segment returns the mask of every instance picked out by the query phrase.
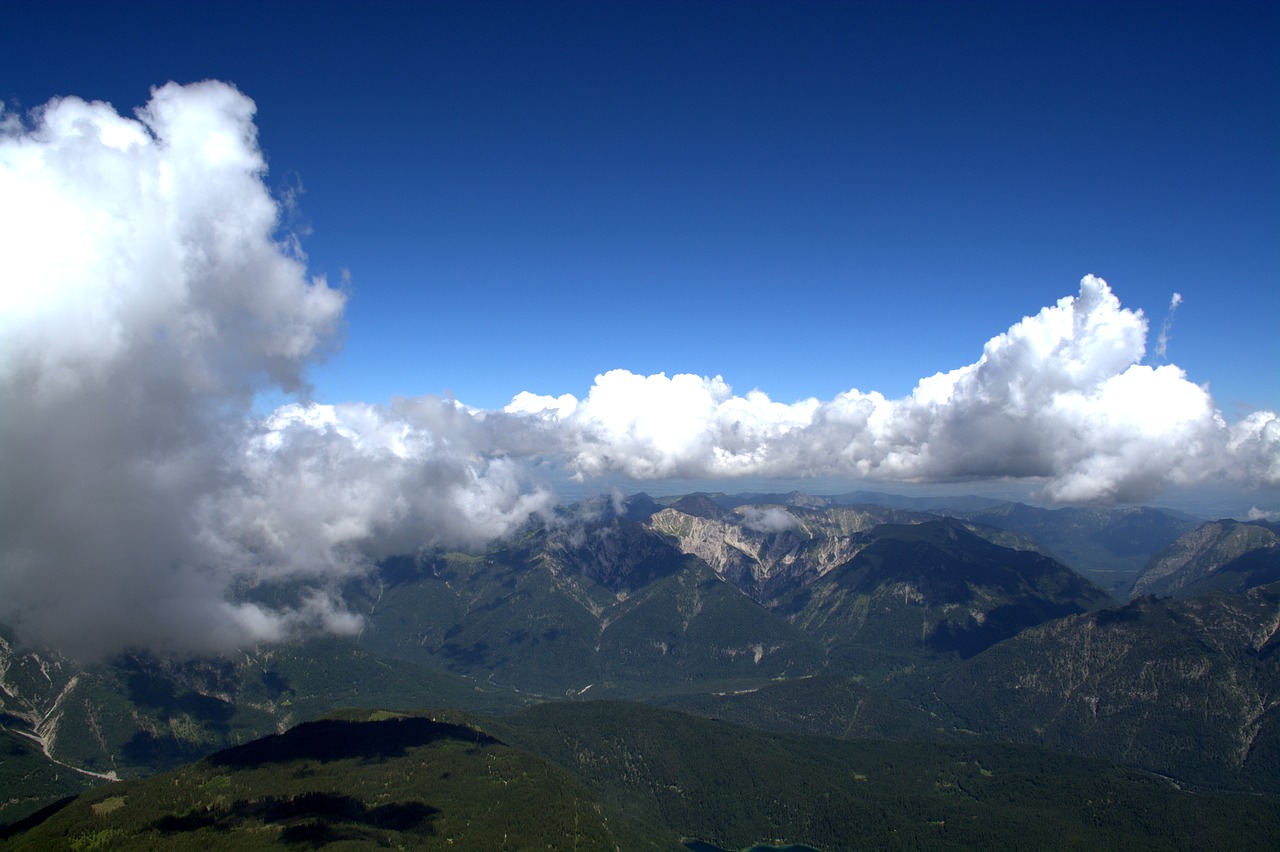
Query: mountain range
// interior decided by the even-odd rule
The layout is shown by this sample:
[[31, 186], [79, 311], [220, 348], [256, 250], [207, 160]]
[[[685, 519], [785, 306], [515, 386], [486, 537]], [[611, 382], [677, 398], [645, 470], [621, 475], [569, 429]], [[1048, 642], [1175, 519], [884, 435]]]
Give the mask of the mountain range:
[[[13, 838], [36, 837], [41, 808], [66, 795], [104, 796], [109, 778], [141, 780], [228, 748], [243, 749], [344, 708], [385, 707], [394, 715], [424, 707], [563, 770], [561, 793], [601, 818], [598, 848], [658, 848], [680, 836], [731, 846], [776, 839], [847, 849], [796, 802], [770, 824], [753, 820], [724, 801], [724, 823], [659, 816], [697, 811], [662, 799], [646, 813], [628, 811], [612, 757], [594, 775], [550, 740], [532, 737], [513, 720], [546, 718], [581, 739], [622, 736], [615, 727], [689, 729], [690, 761], [712, 743], [698, 716], [733, 724], [734, 737], [821, 737], [828, 745], [793, 745], [804, 754], [867, 740], [929, 763], [957, 748], [1030, 760], [1107, 759], [1172, 780], [1139, 782], [1142, 789], [1191, 790], [1209, 814], [1212, 789], [1280, 795], [1275, 709], [1280, 699], [1272, 654], [1280, 614], [1275, 525], [1221, 521], [1205, 523], [1156, 509], [1052, 510], [982, 500], [888, 506], [864, 501], [865, 493], [828, 499], [794, 494], [739, 497], [713, 494], [584, 500], [475, 554], [432, 550], [386, 560], [343, 592], [366, 622], [358, 638], [321, 638], [247, 650], [231, 659], [168, 659], [141, 651], [83, 665], [48, 649], [23, 648], [11, 632], [0, 632], [1, 824]], [[223, 832], [233, 825], [323, 825], [365, 840], [412, 812], [435, 838], [442, 823], [435, 810], [376, 811], [379, 803], [342, 791], [334, 822], [279, 803], [317, 792], [282, 789], [245, 798], [260, 803], [187, 828]], [[899, 836], [942, 847], [980, 835], [929, 835], [893, 822]], [[845, 777], [850, 770], [823, 765], [770, 771]], [[439, 792], [421, 807], [438, 809], [450, 794]], [[46, 822], [81, 813], [77, 803]], [[761, 791], [733, 792], [747, 803]], [[1206, 815], [1207, 838], [1218, 826]]]

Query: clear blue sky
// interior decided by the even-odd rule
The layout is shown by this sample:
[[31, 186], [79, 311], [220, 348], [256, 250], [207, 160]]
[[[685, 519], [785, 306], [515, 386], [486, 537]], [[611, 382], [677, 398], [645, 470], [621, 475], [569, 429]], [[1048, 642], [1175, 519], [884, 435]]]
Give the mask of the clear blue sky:
[[500, 407], [519, 391], [584, 396], [597, 372], [722, 374], [739, 394], [757, 387], [782, 403], [857, 388], [899, 398], [925, 376], [974, 362], [989, 338], [1076, 289], [1085, 273], [1105, 277], [1125, 307], [1143, 308], [1152, 324], [1148, 363], [1172, 293], [1182, 293], [1166, 356], [1210, 390], [1229, 420], [1280, 402], [1280, 6], [1273, 3], [66, 3], [9, 1], [0, 30], [0, 99], [22, 111], [60, 94], [107, 100], [123, 113], [146, 102], [152, 85], [212, 78], [230, 81], [255, 100], [273, 187], [303, 187], [297, 220], [313, 272], [351, 279], [344, 349], [313, 374], [317, 399], [384, 401], [395, 395], [452, 393], [471, 406]]

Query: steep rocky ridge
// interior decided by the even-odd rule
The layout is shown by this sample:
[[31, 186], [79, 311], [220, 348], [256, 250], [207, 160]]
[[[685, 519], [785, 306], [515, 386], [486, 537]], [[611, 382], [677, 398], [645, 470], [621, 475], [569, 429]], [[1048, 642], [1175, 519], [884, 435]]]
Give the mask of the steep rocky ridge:
[[[700, 558], [719, 574], [764, 604], [774, 606], [797, 587], [809, 585], [852, 558], [870, 541], [863, 535], [883, 524], [911, 525], [937, 521], [942, 516], [869, 504], [807, 508], [799, 505], [757, 504], [737, 506], [732, 512], [707, 501], [680, 509], [681, 502], [656, 512], [646, 522], [651, 529], [673, 538], [683, 552]], [[995, 544], [1015, 550], [1043, 551], [1029, 535], [995, 527], [965, 522], [969, 531]]]
[[933, 516], [876, 506], [834, 507], [820, 510], [772, 505], [743, 506], [715, 517], [687, 513], [671, 506], [656, 513], [646, 522], [654, 530], [674, 538], [683, 552], [701, 558], [719, 574], [758, 600], [769, 601], [786, 585], [811, 582], [851, 558], [864, 544], [855, 535], [885, 523], [916, 523]]

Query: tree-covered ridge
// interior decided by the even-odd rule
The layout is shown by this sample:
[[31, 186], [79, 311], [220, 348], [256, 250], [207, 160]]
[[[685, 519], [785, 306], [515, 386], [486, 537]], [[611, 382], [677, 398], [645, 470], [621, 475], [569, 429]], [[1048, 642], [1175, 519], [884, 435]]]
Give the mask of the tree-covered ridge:
[[1242, 522], [1226, 519], [1206, 523], [1183, 535], [1153, 556], [1133, 586], [1133, 596], [1152, 594], [1189, 596], [1213, 589], [1241, 592], [1253, 586], [1280, 580], [1280, 526], [1264, 521]]
[[1140, 598], [1124, 607], [1066, 618], [1034, 627], [972, 659], [941, 679], [933, 693], [962, 726], [1003, 739], [1036, 743], [1066, 751], [1116, 759], [1194, 783], [1280, 793], [1280, 656], [1280, 585], [1272, 584], [1238, 595], [1209, 594], [1187, 599]]

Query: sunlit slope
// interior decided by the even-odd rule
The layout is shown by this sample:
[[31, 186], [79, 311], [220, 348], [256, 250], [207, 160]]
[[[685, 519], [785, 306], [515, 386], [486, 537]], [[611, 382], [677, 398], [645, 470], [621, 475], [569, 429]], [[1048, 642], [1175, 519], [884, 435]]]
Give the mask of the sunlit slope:
[[[320, 848], [365, 849], [589, 849], [644, 848], [632, 833], [617, 837], [602, 810], [571, 774], [525, 751], [510, 747], [474, 727], [433, 721], [425, 716], [364, 712], [303, 724], [285, 733], [215, 754], [196, 764], [142, 781], [126, 782], [97, 789], [10, 842], [13, 849], [82, 848], [141, 850]], [[674, 849], [671, 843], [650, 848]]]

